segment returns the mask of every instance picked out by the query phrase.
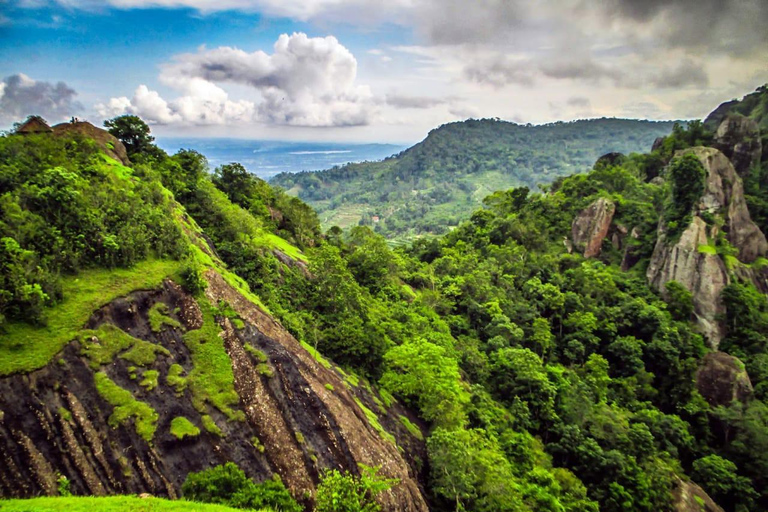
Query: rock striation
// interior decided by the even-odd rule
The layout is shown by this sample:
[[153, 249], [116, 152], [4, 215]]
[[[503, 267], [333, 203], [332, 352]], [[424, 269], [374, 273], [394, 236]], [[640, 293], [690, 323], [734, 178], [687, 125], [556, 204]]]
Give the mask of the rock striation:
[[729, 114], [723, 120], [717, 129], [713, 146], [718, 149], [730, 160], [738, 174], [744, 178], [752, 167], [760, 162], [763, 149], [758, 124], [753, 120], [739, 114]]
[[603, 241], [608, 235], [615, 211], [615, 204], [607, 198], [599, 198], [592, 203], [575, 218], [572, 224], [571, 236], [573, 243], [574, 249], [579, 252], [583, 252], [584, 258], [592, 258], [599, 255]]

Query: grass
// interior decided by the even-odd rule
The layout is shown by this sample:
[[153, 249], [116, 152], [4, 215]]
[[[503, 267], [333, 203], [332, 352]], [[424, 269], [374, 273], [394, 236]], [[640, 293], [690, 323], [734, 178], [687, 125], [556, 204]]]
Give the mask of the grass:
[[78, 335], [82, 345], [81, 354], [88, 358], [92, 369], [96, 370], [102, 365], [111, 363], [119, 353], [127, 349], [130, 349], [119, 357], [139, 366], [144, 366], [154, 363], [158, 353], [170, 356], [170, 352], [163, 347], [134, 337], [111, 324], [104, 324], [96, 330], [89, 330], [83, 331]]
[[396, 441], [393, 435], [384, 429], [380, 423], [377, 415], [373, 411], [368, 408], [356, 397], [354, 399], [357, 405], [359, 406], [366, 416], [370, 425], [385, 439], [391, 442], [396, 445]]
[[259, 363], [256, 368], [259, 374], [266, 377], [270, 378], [274, 376], [274, 373], [271, 367], [266, 363]]
[[268, 359], [267, 355], [262, 351], [256, 348], [249, 344], [244, 344], [244, 349], [250, 354], [258, 361], [261, 363], [267, 363]]
[[199, 301], [203, 317], [203, 324], [200, 329], [189, 331], [183, 335], [183, 340], [190, 351], [193, 367], [187, 378], [187, 384], [192, 393], [192, 403], [199, 412], [206, 413], [206, 402], [218, 409], [231, 420], [244, 421], [244, 412], [232, 410], [232, 406], [239, 404], [239, 397], [234, 388], [234, 378], [231, 361], [224, 347], [224, 341], [219, 335], [221, 330], [214, 318], [214, 309], [206, 301]]
[[381, 399], [387, 408], [390, 408], [394, 402], [396, 402], [395, 398], [387, 391], [384, 389], [379, 389], [379, 395]]
[[60, 304], [46, 310], [47, 325], [43, 328], [23, 323], [11, 323], [6, 326], [6, 331], [0, 339], [0, 376], [36, 370], [48, 364], [67, 343], [76, 338], [82, 327], [94, 312], [100, 307], [119, 297], [139, 289], [150, 289], [158, 287], [166, 277], [176, 274], [181, 265], [179, 261], [159, 260], [146, 260], [129, 269], [96, 269], [84, 271], [76, 276], [62, 278], [62, 289], [64, 298]]
[[170, 430], [171, 434], [178, 439], [182, 439], [186, 437], [197, 437], [200, 433], [200, 429], [184, 417], [177, 417], [172, 420]]
[[264, 245], [270, 248], [276, 249], [284, 253], [293, 259], [304, 262], [308, 262], [307, 258], [301, 251], [301, 250], [282, 238], [272, 233], [264, 233], [262, 237], [256, 241], [262, 245]]
[[[132, 496], [113, 496], [109, 497], [49, 497], [20, 500], [0, 500], [0, 511], [5, 512], [90, 512], [94, 511], [105, 512], [234, 512], [238, 510], [221, 505], [206, 504], [177, 500], [168, 500], [157, 498], [140, 498]], [[265, 509], [259, 512], [272, 512]]]
[[148, 391], [152, 391], [156, 388], [158, 384], [158, 380], [159, 372], [156, 370], [148, 370], [144, 372], [142, 382], [141, 380], [140, 385]]
[[154, 332], [160, 332], [165, 325], [169, 326], [172, 328], [180, 328], [181, 326], [179, 322], [168, 316], [168, 307], [165, 303], [157, 302], [151, 308], [149, 312], [149, 319], [151, 330]]
[[399, 415], [399, 419], [400, 421], [408, 431], [412, 435], [421, 441], [425, 440], [424, 439], [423, 434], [419, 428], [406, 417], [402, 415]]
[[327, 369], [331, 369], [332, 365], [328, 360], [323, 357], [320, 353], [307, 343], [301, 340], [302, 347], [318, 362]]
[[182, 376], [184, 370], [182, 366], [178, 364], [173, 364], [169, 369], [167, 374], [166, 379], [167, 384], [175, 389], [177, 395], [181, 395], [187, 387], [187, 378]]
[[97, 392], [109, 403], [114, 406], [114, 411], [110, 416], [108, 422], [113, 428], [126, 423], [134, 417], [136, 432], [149, 443], [152, 439], [157, 427], [158, 413], [146, 403], [136, 400], [130, 392], [118, 386], [104, 372], [99, 372], [94, 375]]
[[716, 255], [717, 253], [717, 248], [711, 245], [698, 245], [698, 252], [703, 254], [707, 254]]
[[209, 432], [220, 437], [224, 435], [222, 431], [215, 422], [211, 416], [206, 414], [202, 416], [202, 424], [204, 429]]

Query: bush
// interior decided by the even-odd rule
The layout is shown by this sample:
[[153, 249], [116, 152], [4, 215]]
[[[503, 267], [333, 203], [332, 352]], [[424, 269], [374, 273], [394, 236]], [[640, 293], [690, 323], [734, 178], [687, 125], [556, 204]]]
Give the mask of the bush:
[[315, 512], [377, 512], [382, 509], [376, 501], [376, 496], [399, 482], [395, 479], [387, 479], [378, 475], [379, 467], [373, 468], [360, 464], [362, 474], [358, 476], [347, 473], [342, 473], [337, 470], [326, 470], [317, 489]]
[[204, 471], [189, 474], [182, 486], [182, 493], [187, 500], [209, 503], [220, 504], [242, 509], [253, 509], [270, 508], [283, 512], [302, 512], [302, 507], [295, 501], [276, 474], [272, 480], [267, 480], [258, 484], [249, 479], [245, 474], [236, 464], [230, 462]]

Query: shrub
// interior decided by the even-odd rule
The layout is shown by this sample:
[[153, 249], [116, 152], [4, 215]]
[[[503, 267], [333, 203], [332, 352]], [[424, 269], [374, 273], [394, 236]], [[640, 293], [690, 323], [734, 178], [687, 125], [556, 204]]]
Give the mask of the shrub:
[[360, 464], [361, 475], [357, 476], [347, 473], [342, 473], [337, 470], [326, 470], [317, 489], [315, 512], [377, 512], [382, 509], [375, 499], [378, 494], [396, 485], [399, 481], [395, 479], [387, 479], [378, 475], [379, 467], [373, 468]]
[[189, 474], [182, 487], [182, 493], [187, 500], [209, 503], [221, 504], [240, 509], [253, 509], [270, 508], [284, 512], [302, 512], [302, 507], [294, 500], [277, 475], [272, 479], [257, 484], [250, 480], [236, 464], [230, 462], [204, 471]]

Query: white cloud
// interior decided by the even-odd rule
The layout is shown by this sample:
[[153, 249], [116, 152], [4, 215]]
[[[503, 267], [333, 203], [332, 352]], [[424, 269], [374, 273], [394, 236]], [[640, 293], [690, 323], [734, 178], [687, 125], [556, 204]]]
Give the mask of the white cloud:
[[[159, 124], [185, 123], [200, 124], [215, 124], [259, 122], [298, 126], [351, 126], [368, 124], [375, 110], [372, 93], [368, 87], [356, 83], [357, 63], [353, 55], [333, 37], [310, 38], [301, 32], [289, 36], [284, 34], [279, 37], [271, 55], [261, 51], [250, 53], [236, 48], [224, 47], [213, 49], [200, 48], [196, 53], [178, 55], [161, 70], [160, 81], [181, 92], [183, 96], [167, 102], [156, 92], [140, 86], [127, 106], [124, 98], [113, 98], [102, 110], [121, 108]], [[233, 101], [219, 85], [228, 83], [248, 86], [256, 101], [245, 100]]]

